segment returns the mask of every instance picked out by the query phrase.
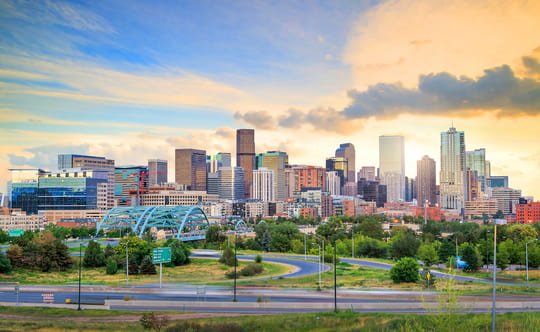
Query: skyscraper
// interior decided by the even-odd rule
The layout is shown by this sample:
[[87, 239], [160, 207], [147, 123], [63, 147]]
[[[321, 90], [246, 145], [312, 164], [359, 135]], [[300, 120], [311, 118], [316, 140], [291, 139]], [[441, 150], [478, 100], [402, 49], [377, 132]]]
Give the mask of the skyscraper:
[[262, 167], [253, 171], [253, 186], [252, 199], [258, 199], [264, 201], [275, 201], [274, 182], [274, 172], [266, 167]]
[[343, 143], [335, 152], [335, 157], [341, 157], [346, 159], [348, 167], [347, 174], [345, 174], [345, 182], [356, 182], [355, 175], [356, 170], [355, 167], [355, 149], [353, 143]]
[[361, 178], [363, 178], [368, 181], [376, 181], [377, 176], [376, 167], [372, 166], [362, 166], [362, 167], [358, 173], [358, 180]]
[[206, 150], [188, 149], [175, 149], [175, 183], [186, 186], [187, 190], [198, 191], [206, 191]]
[[486, 178], [490, 176], [490, 170], [489, 163], [486, 159], [486, 152], [484, 148], [479, 149], [475, 149], [474, 151], [466, 151], [466, 167], [472, 171], [475, 171], [477, 174], [477, 178], [480, 185], [481, 192], [485, 192], [485, 184]]
[[336, 171], [338, 175], [340, 178], [340, 187], [344, 186], [346, 182], [346, 176], [348, 173], [348, 163], [346, 158], [342, 157], [332, 157], [326, 159], [326, 170], [329, 171]]
[[379, 137], [379, 162], [381, 183], [387, 186], [387, 201], [391, 203], [405, 200], [405, 173], [404, 142], [404, 136], [386, 136], [384, 135]]
[[167, 160], [153, 159], [148, 159], [148, 186], [151, 187], [158, 186], [162, 184], [167, 182], [168, 178], [168, 164]]
[[341, 180], [337, 171], [327, 171], [326, 174], [326, 191], [330, 193], [332, 195], [341, 195]]
[[422, 157], [422, 159], [417, 161], [417, 196], [418, 206], [424, 206], [426, 200], [430, 206], [434, 206], [437, 202], [436, 201], [436, 164], [435, 160], [426, 155]]
[[237, 151], [236, 162], [238, 167], [242, 167], [244, 170], [244, 192], [245, 198], [249, 198], [251, 194], [252, 181], [252, 177], [255, 161], [255, 152], [254, 133], [254, 129], [238, 129], [236, 139], [236, 153]]
[[447, 131], [441, 133], [441, 159], [440, 182], [440, 199], [441, 207], [447, 209], [454, 209], [461, 212], [467, 199], [466, 194], [465, 172], [466, 168], [465, 151], [465, 140], [463, 131], [456, 131], [456, 128], [452, 127]]
[[138, 206], [140, 202], [140, 196], [146, 192], [148, 188], [148, 166], [119, 166], [115, 168], [115, 179], [114, 190], [116, 205], [119, 206]]
[[279, 151], [269, 151], [265, 153], [257, 154], [255, 158], [256, 162], [256, 168], [264, 167], [268, 169], [273, 171], [274, 175], [274, 190], [275, 200], [280, 201], [284, 201], [287, 197], [285, 178], [285, 169], [288, 165], [288, 157], [287, 153]]
[[242, 200], [245, 196], [243, 191], [244, 189], [244, 169], [240, 167], [222, 167], [218, 170], [219, 194], [219, 198], [227, 200]]

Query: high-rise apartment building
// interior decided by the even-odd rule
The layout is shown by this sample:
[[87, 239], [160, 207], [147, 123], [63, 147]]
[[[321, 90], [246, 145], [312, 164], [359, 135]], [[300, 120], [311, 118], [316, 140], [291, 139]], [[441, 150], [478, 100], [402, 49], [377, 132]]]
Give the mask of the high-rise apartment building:
[[417, 176], [416, 181], [417, 189], [416, 193], [417, 197], [418, 206], [424, 206], [427, 201], [429, 206], [435, 206], [437, 202], [436, 199], [436, 164], [435, 160], [426, 155], [421, 158], [423, 159], [417, 161]]
[[177, 184], [184, 185], [188, 190], [201, 191], [206, 191], [206, 150], [190, 149], [175, 149], [175, 181]]
[[405, 169], [404, 146], [404, 136], [386, 136], [384, 135], [379, 137], [379, 163], [381, 183], [387, 186], [387, 202], [397, 202], [405, 200]]
[[256, 168], [264, 167], [268, 169], [273, 171], [274, 175], [274, 190], [275, 200], [280, 201], [285, 201], [287, 197], [285, 178], [285, 169], [288, 165], [288, 157], [287, 153], [279, 151], [269, 151], [265, 153], [257, 154], [255, 158], [256, 162]]
[[148, 159], [148, 186], [151, 187], [159, 186], [165, 183], [167, 183], [168, 179], [168, 164], [167, 160], [153, 159]]
[[244, 192], [245, 198], [250, 198], [252, 185], [252, 179], [253, 171], [255, 168], [255, 150], [254, 133], [254, 129], [238, 129], [236, 139], [236, 154], [237, 152], [236, 161], [237, 167], [242, 167], [244, 170], [245, 179], [244, 177]]
[[345, 182], [356, 182], [355, 175], [356, 170], [355, 165], [355, 149], [353, 143], [343, 143], [335, 152], [335, 157], [339, 157], [347, 159], [347, 172], [345, 175]]
[[466, 196], [466, 185], [465, 172], [466, 168], [465, 151], [465, 139], [463, 131], [458, 131], [452, 126], [447, 132], [441, 132], [441, 148], [440, 146], [441, 156], [440, 183], [440, 195], [441, 207], [447, 209], [453, 209], [461, 212], [464, 206], [464, 202], [468, 199]]
[[258, 199], [264, 201], [275, 201], [275, 195], [274, 188], [275, 190], [274, 181], [274, 171], [264, 167], [262, 167], [253, 171], [253, 186], [252, 199]]
[[481, 192], [485, 192], [485, 182], [487, 177], [490, 177], [490, 170], [489, 163], [486, 159], [486, 153], [484, 148], [479, 149], [475, 149], [474, 151], [466, 151], [466, 165], [468, 169], [477, 173], [477, 179], [479, 183]]
[[376, 167], [372, 166], [363, 166], [358, 173], [358, 180], [362, 178], [368, 181], [376, 181], [377, 179], [377, 172]]
[[245, 172], [243, 168], [239, 167], [222, 167], [218, 170], [219, 194], [219, 198], [226, 200], [239, 200], [244, 199], [245, 195], [244, 192], [244, 188]]
[[326, 191], [330, 193], [332, 195], [341, 195], [341, 179], [337, 171], [327, 171], [326, 174]]
[[98, 209], [111, 209], [114, 205], [114, 179], [115, 161], [104, 157], [73, 154], [58, 154], [58, 168], [60, 172], [69, 172], [69, 169], [75, 169], [79, 168], [85, 170], [103, 170], [107, 171], [107, 183], [100, 184], [99, 192], [106, 194], [106, 199], [99, 202]]
[[295, 182], [294, 180], [295, 186], [294, 191], [300, 191], [304, 188], [322, 188], [324, 189], [326, 185], [325, 178], [326, 171], [325, 168], [316, 166], [301, 166], [291, 166], [294, 173]]

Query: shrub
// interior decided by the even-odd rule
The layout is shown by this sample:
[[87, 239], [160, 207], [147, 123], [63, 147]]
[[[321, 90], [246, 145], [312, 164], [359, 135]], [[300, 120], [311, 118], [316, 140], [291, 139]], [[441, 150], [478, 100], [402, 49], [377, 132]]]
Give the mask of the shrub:
[[[225, 273], [226, 278], [231, 279], [235, 278], [235, 271], [233, 270], [231, 270]], [[237, 279], [239, 275], [237, 271], [236, 274]]]
[[111, 275], [112, 275], [116, 274], [118, 270], [118, 266], [115, 260], [111, 258], [109, 258], [108, 262], [107, 260], [106, 270], [106, 274]]
[[157, 315], [152, 312], [148, 313], [144, 313], [141, 318], [140, 321], [141, 324], [144, 329], [152, 329], [155, 331], [159, 331], [167, 325], [169, 321], [168, 317], [164, 315], [163, 316]]
[[251, 263], [247, 265], [240, 270], [240, 275], [245, 276], [253, 276], [262, 273], [263, 269], [262, 265], [260, 264], [255, 263]]
[[401, 259], [391, 268], [390, 272], [390, 276], [394, 283], [409, 282], [417, 282], [419, 278], [419, 272], [418, 274], [419, 266], [418, 262], [414, 258], [406, 257]]
[[6, 274], [11, 272], [12, 268], [10, 261], [4, 254], [4, 253], [0, 251], [0, 273], [6, 273]]
[[262, 263], [262, 256], [260, 255], [256, 255], [254, 261], [259, 264]]
[[226, 248], [223, 253], [222, 257], [219, 260], [219, 262], [225, 264], [229, 266], [234, 266], [236, 261], [235, 255], [233, 250], [230, 248]]

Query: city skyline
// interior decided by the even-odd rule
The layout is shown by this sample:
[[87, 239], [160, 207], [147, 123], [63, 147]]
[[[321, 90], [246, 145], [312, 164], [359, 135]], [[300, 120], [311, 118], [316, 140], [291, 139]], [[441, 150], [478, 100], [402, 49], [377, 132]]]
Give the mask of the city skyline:
[[[436, 3], [429, 1], [314, 2], [309, 6], [269, 2], [220, 4], [199, 2], [150, 4], [143, 2], [108, 2], [107, 6], [64, 2], [37, 2], [26, 5], [11, 0], [0, 3], [2, 22], [0, 82], [0, 124], [3, 134], [0, 139], [0, 192], [6, 193], [7, 168], [36, 167], [53, 170], [59, 153], [101, 156], [115, 160], [118, 165], [145, 165], [148, 159], [168, 160], [169, 181], [174, 179], [174, 149], [202, 149], [210, 156], [222, 151], [235, 155], [235, 133], [237, 128], [255, 128], [255, 153], [284, 150], [289, 156], [289, 163], [321, 166], [340, 144], [350, 142], [356, 147], [356, 172], [363, 166], [378, 166], [378, 136], [400, 135], [405, 137], [405, 176], [415, 176], [416, 161], [427, 155], [436, 160], [439, 175], [440, 133], [452, 126], [465, 133], [467, 151], [484, 148], [493, 175], [510, 177], [510, 187], [522, 190], [523, 195], [540, 197], [540, 149], [538, 135], [540, 102], [534, 93], [540, 89], [540, 37], [530, 33], [539, 29], [540, 4], [515, 1], [501, 2], [495, 1]], [[406, 22], [422, 20], [425, 24], [412, 25]], [[483, 38], [488, 33], [498, 38]]]

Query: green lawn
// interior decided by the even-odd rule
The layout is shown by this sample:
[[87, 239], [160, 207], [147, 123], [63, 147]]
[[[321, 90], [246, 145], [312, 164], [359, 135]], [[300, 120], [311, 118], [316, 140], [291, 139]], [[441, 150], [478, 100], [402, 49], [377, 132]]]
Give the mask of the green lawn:
[[[225, 277], [225, 273], [233, 268], [221, 264], [217, 260], [192, 258], [192, 263], [187, 265], [176, 267], [163, 267], [163, 283], [189, 283], [193, 284], [222, 283], [227, 283], [232, 280]], [[0, 282], [17, 281], [22, 285], [36, 284], [47, 285], [62, 285], [78, 283], [78, 258], [73, 258], [76, 262], [72, 268], [64, 272], [50, 272], [32, 271], [24, 269], [15, 269], [10, 275], [0, 274]], [[116, 275], [106, 275], [104, 266], [100, 268], [82, 268], [82, 284], [100, 284], [113, 286], [125, 284], [125, 271], [120, 269]], [[290, 267], [280, 264], [268, 263], [263, 261], [264, 270], [262, 274], [255, 276], [259, 277], [272, 276], [289, 272]], [[130, 284], [150, 284], [159, 282], [159, 266], [156, 266], [157, 275], [129, 275], [129, 280]], [[239, 261], [239, 269], [251, 262], [245, 261]], [[239, 280], [249, 279], [249, 277], [240, 277]]]

